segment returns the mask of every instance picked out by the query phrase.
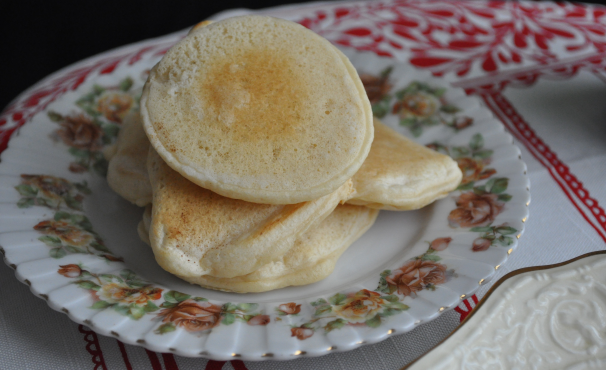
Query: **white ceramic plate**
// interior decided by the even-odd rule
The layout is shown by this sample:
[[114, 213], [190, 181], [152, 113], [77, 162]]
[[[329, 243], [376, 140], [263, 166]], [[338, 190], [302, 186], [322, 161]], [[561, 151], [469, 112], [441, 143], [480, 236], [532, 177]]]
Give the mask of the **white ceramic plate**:
[[20, 96], [8, 115], [8, 126], [29, 120], [12, 138], [0, 164], [0, 244], [6, 264], [16, 269], [16, 276], [52, 307], [99, 333], [156, 351], [223, 360], [238, 358], [246, 360], [279, 359], [322, 355], [334, 351], [345, 351], [403, 333], [455, 306], [490, 278], [516, 247], [528, 213], [529, 183], [519, 151], [501, 125], [478, 100], [448, 86], [446, 82], [391, 59], [344, 49], [368, 85], [375, 85], [374, 109], [384, 122], [404, 134], [456, 158], [466, 173], [463, 187], [423, 210], [407, 212], [381, 212], [375, 225], [340, 258], [333, 274], [319, 283], [256, 294], [235, 294], [208, 290], [183, 282], [159, 268], [149, 247], [138, 239], [136, 228], [143, 211], [125, 201], [110, 190], [103, 175], [106, 164], [102, 154], [103, 147], [114, 141], [124, 113], [137, 108], [138, 96], [148, 70], [179, 37], [175, 35], [135, 44], [92, 58], [58, 72]]

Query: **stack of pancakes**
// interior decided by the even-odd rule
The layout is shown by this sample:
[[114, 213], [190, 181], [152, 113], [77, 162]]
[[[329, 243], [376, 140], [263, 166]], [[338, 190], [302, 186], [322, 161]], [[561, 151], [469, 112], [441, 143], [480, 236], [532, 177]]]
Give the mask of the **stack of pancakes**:
[[143, 90], [140, 113], [127, 115], [115, 146], [109, 155], [108, 183], [119, 195], [146, 209], [138, 229], [142, 239], [150, 245], [160, 266], [180, 278], [207, 288], [237, 292], [258, 292], [319, 281], [331, 273], [339, 256], [374, 223], [379, 209], [410, 210], [425, 206], [456, 188], [462, 176], [457, 164], [448, 157], [410, 141], [372, 118], [371, 107], [359, 77], [348, 59], [326, 40], [296, 23], [263, 16], [244, 16], [195, 27], [189, 35], [173, 47], [152, 70]]

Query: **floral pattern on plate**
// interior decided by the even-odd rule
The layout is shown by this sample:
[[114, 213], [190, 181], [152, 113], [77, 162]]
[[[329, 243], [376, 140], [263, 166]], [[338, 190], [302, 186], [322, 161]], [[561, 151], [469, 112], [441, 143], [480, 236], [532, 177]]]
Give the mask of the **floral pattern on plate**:
[[114, 86], [106, 86], [94, 85], [90, 91], [80, 97], [74, 104], [80, 109], [78, 113], [63, 114], [53, 111], [48, 111], [48, 117], [61, 127], [54, 132], [54, 137], [68, 146], [70, 154], [76, 158], [69, 165], [69, 171], [76, 173], [80, 173], [92, 170], [99, 175], [106, 176], [108, 163], [102, 152], [103, 147], [114, 142], [118, 134], [122, 120], [129, 111], [137, 110], [141, 93], [140, 89], [133, 88], [134, 81], [131, 77], [127, 77]]
[[[157, 312], [155, 318], [163, 323], [154, 331], [157, 335], [175, 331], [178, 326], [189, 332], [196, 332], [209, 330], [221, 324], [226, 325], [232, 324], [236, 321], [242, 321], [252, 326], [261, 325], [267, 325], [270, 321], [269, 315], [265, 315], [258, 312], [258, 303], [227, 303], [220, 305], [209, 302], [207, 298], [197, 297], [171, 290], [162, 295], [163, 289], [155, 286], [150, 282], [146, 281], [129, 269], [122, 270], [119, 275], [111, 274], [98, 274], [88, 271], [85, 266], [73, 264], [59, 266], [57, 273], [67, 278], [76, 279], [73, 284], [90, 292], [94, 302], [90, 309], [99, 309], [112, 308], [119, 313], [137, 321], [146, 314]], [[158, 306], [157, 302], [163, 298], [165, 300]]]
[[[390, 92], [393, 86], [390, 82], [390, 76], [394, 67], [388, 66], [378, 76], [366, 73], [362, 73], [360, 77], [369, 98], [374, 115], [379, 118], [383, 118], [389, 113], [397, 115], [401, 126], [407, 127], [414, 137], [419, 137], [423, 132], [423, 127], [442, 124], [457, 130], [467, 128], [473, 124], [473, 118], [462, 115], [456, 115], [462, 110], [455, 105], [448, 102], [444, 96], [447, 89], [442, 87], [435, 87], [421, 81], [414, 81], [390, 95]], [[390, 107], [391, 101], [395, 97], [395, 103]]]
[[[441, 259], [436, 253], [446, 249], [452, 240], [450, 237], [436, 238], [425, 253], [412, 259], [399, 268], [392, 271], [387, 269], [381, 273], [378, 287], [373, 291], [365, 289], [350, 293], [338, 293], [332, 296], [328, 300], [321, 298], [310, 303], [315, 309], [312, 318], [302, 324], [291, 326], [291, 335], [302, 341], [310, 337], [318, 330], [322, 328], [325, 334], [348, 325], [355, 326], [367, 326], [373, 328], [380, 327], [387, 317], [398, 314], [409, 309], [409, 306], [401, 302], [407, 296], [414, 298], [419, 291], [424, 290], [434, 291], [437, 285], [442, 284], [452, 278], [457, 276], [453, 269], [448, 270], [446, 265], [439, 263]], [[281, 315], [297, 315], [300, 311], [300, 306], [293, 302], [280, 304], [275, 310]]]
[[72, 183], [62, 178], [45, 175], [31, 175], [21, 174], [21, 183], [14, 188], [22, 195], [17, 204], [18, 208], [28, 208], [35, 205], [44, 206], [49, 208], [58, 209], [64, 205], [75, 210], [82, 210], [82, 201], [85, 195], [90, 194], [90, 190], [87, 185], [86, 181], [79, 183]]
[[14, 186], [22, 198], [16, 203], [19, 208], [28, 208], [34, 206], [42, 206], [57, 210], [52, 219], [43, 220], [34, 225], [33, 229], [39, 233], [44, 234], [37, 239], [50, 247], [49, 254], [52, 258], [59, 259], [67, 255], [76, 253], [96, 255], [110, 261], [122, 261], [122, 258], [113, 255], [105, 245], [102, 239], [94, 230], [89, 220], [84, 214], [61, 210], [62, 207], [81, 211], [85, 193], [87, 195], [92, 194], [85, 181], [81, 183], [72, 183], [62, 178], [46, 175], [27, 175], [21, 174], [21, 184]]
[[159, 307], [164, 308], [157, 314], [163, 323], [155, 332], [157, 334], [162, 334], [176, 330], [176, 327], [181, 327], [190, 332], [195, 332], [209, 330], [221, 324], [226, 325], [230, 325], [237, 321], [244, 322], [251, 326], [266, 325], [270, 322], [270, 316], [258, 312], [258, 304], [254, 303], [227, 303], [220, 305], [209, 302], [206, 298], [198, 297], [191, 297], [190, 295], [174, 291], [170, 291], [164, 295], [165, 302]]

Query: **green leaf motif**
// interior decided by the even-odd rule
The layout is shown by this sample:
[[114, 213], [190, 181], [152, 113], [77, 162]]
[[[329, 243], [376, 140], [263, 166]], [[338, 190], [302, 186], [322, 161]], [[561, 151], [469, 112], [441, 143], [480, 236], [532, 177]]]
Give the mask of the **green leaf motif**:
[[51, 247], [61, 247], [62, 245], [61, 241], [58, 237], [47, 235], [46, 236], [42, 236], [37, 239], [41, 241]]
[[345, 326], [346, 322], [345, 320], [341, 319], [336, 319], [338, 320], [331, 321], [326, 324], [324, 328], [327, 333], [333, 330], [338, 329], [339, 329]]
[[415, 117], [408, 117], [406, 118], [401, 118], [399, 122], [400, 125], [406, 127], [411, 127], [417, 124], [417, 121]]
[[17, 203], [18, 208], [28, 208], [32, 207], [35, 203], [35, 199], [33, 198], [21, 198]]
[[104, 136], [111, 139], [115, 138], [118, 134], [120, 129], [117, 125], [111, 124], [105, 124], [102, 129], [104, 133]]
[[146, 313], [158, 311], [159, 307], [151, 301], [148, 301], [147, 303], [143, 308]]
[[99, 85], [95, 84], [92, 89], [92, 94], [95, 96], [101, 95], [106, 89], [103, 87]]
[[476, 151], [482, 149], [484, 145], [484, 140], [482, 135], [478, 133], [478, 134], [473, 135], [469, 143], [469, 148], [470, 146], [471, 150]]
[[95, 241], [90, 243], [90, 246], [95, 249], [102, 252], [110, 252], [110, 250], [102, 244]]
[[66, 219], [70, 219], [71, 221], [71, 214], [67, 212], [63, 211], [59, 211], [55, 213], [54, 218], [55, 221], [60, 221]]
[[59, 122], [63, 120], [63, 116], [62, 115], [58, 113], [53, 111], [49, 111], [47, 114], [50, 120], [54, 122]]
[[146, 312], [144, 308], [133, 303], [133, 304], [127, 307], [129, 308], [128, 312], [128, 316], [135, 320], [137, 320], [144, 316]]
[[489, 226], [484, 226], [486, 227], [474, 227], [469, 230], [472, 232], [489, 232], [493, 231], [493, 227]]
[[120, 276], [126, 280], [131, 280], [137, 278], [137, 276], [132, 270], [128, 269], [125, 269], [120, 272]]
[[434, 96], [439, 98], [443, 96], [446, 93], [447, 89], [445, 88], [435, 88], [432, 93], [433, 93]]
[[86, 181], [82, 181], [81, 183], [75, 182], [77, 183], [73, 183], [74, 187], [80, 192], [84, 194], [89, 195], [91, 194], [91, 191]]
[[127, 77], [120, 82], [119, 85], [120, 90], [124, 91], [125, 92], [127, 91], [132, 87], [133, 83], [133, 82], [132, 78], [128, 77]]
[[64, 247], [67, 252], [78, 254], [86, 254], [87, 252], [81, 248], [74, 246], [68, 245], [64, 246]]
[[475, 151], [472, 156], [475, 158], [486, 159], [486, 158], [490, 158], [493, 154], [493, 150], [491, 150], [485, 149], [487, 150], [483, 150]]
[[166, 301], [159, 306], [162, 308], [172, 308], [177, 306], [179, 304], [177, 303], [173, 303]]
[[106, 177], [107, 175], [108, 161], [103, 158], [102, 158], [98, 160], [93, 164], [93, 169], [98, 175], [102, 177]]
[[481, 195], [487, 194], [487, 191], [485, 190], [485, 186], [477, 186], [473, 188], [473, 192], [476, 194]]
[[373, 318], [366, 321], [365, 324], [370, 327], [373, 328], [379, 327], [381, 324], [381, 318], [377, 313], [377, 315], [373, 317]]
[[390, 302], [398, 302], [398, 297], [395, 295], [388, 295], [386, 296], [381, 296], [381, 298]]
[[234, 314], [230, 313], [225, 313], [222, 322], [222, 324], [226, 325], [230, 325], [234, 323], [236, 318], [236, 317]]
[[468, 190], [472, 189], [475, 183], [475, 182], [472, 181], [466, 184], [462, 184], [457, 187], [457, 190]]
[[409, 308], [409, 306], [400, 302], [392, 302], [394, 303], [390, 303], [388, 307], [391, 309], [403, 311], [404, 310], [408, 310]]
[[[391, 291], [390, 286], [387, 282], [385, 277], [386, 275], [381, 274], [381, 276], [379, 280], [379, 283], [376, 289], [374, 289], [378, 292], [389, 294], [393, 293], [393, 291]], [[385, 270], [388, 271], [390, 270]]]
[[77, 285], [81, 288], [90, 290], [94, 290], [98, 291], [101, 287], [98, 285], [90, 281], [84, 280], [80, 280], [73, 283]]
[[410, 130], [411, 134], [415, 137], [418, 137], [422, 135], [423, 131], [423, 127], [420, 125], [416, 125], [412, 127], [411, 126]]
[[258, 304], [254, 303], [241, 303], [236, 305], [237, 310], [241, 311], [245, 313], [247, 313], [256, 310], [258, 306]]
[[[303, 324], [299, 327], [315, 330], [312, 323], [308, 322]], [[297, 326], [292, 326], [295, 327]]]
[[222, 306], [222, 311], [225, 312], [233, 313], [234, 312], [237, 310], [237, 306], [234, 304], [230, 302], [226, 303]]
[[208, 301], [208, 299], [201, 297], [194, 297], [193, 300], [197, 302], [204, 301]]
[[171, 322], [163, 324], [154, 331], [157, 334], [161, 335], [167, 333], [172, 332], [176, 330], [176, 327], [174, 323]]
[[321, 316], [326, 314], [332, 312], [332, 307], [329, 305], [323, 305], [325, 306], [320, 306], [316, 308], [316, 310], [314, 314], [316, 316]]
[[76, 147], [70, 147], [68, 151], [69, 151], [69, 153], [78, 158], [88, 159], [90, 156], [90, 152], [89, 150], [74, 148]]
[[61, 248], [54, 248], [49, 251], [49, 254], [52, 258], [59, 259], [65, 256], [66, 255], [66, 251]]
[[486, 189], [488, 189], [488, 192], [495, 194], [499, 194], [504, 192], [507, 189], [508, 185], [508, 178], [496, 178], [489, 180], [486, 185]]
[[82, 205], [80, 201], [78, 201], [70, 195], [69, 194], [65, 194], [63, 198], [65, 201], [66, 205], [70, 208], [77, 210], [82, 210]]
[[503, 235], [508, 235], [513, 234], [517, 232], [517, 229], [514, 228], [509, 226], [500, 226], [496, 228], [495, 231]]
[[451, 150], [452, 156], [454, 159], [459, 158], [467, 156], [470, 152], [468, 148], [464, 147], [453, 147]]
[[510, 201], [512, 198], [512, 196], [511, 195], [502, 193], [503, 194], [499, 194], [497, 199], [501, 201], [506, 202]]
[[315, 301], [310, 303], [313, 307], [315, 307], [323, 305], [328, 305], [328, 303], [325, 299], [321, 298]]
[[386, 308], [382, 311], [381, 315], [385, 317], [392, 316], [398, 314], [402, 312], [402, 310], [394, 309], [390, 308]]
[[440, 108], [441, 111], [445, 113], [452, 114], [459, 112], [460, 110], [459, 108], [451, 104], [445, 104], [447, 105], [442, 105]]
[[498, 244], [502, 246], [509, 246], [513, 244], [513, 238], [508, 236], [502, 236], [494, 240], [498, 243], [496, 244]]
[[329, 298], [329, 300], [330, 304], [335, 305], [339, 305], [344, 301], [345, 301], [347, 297], [346, 295], [341, 293], [338, 293]]
[[100, 300], [96, 302], [89, 308], [96, 309], [104, 309], [113, 305], [108, 302], [103, 300]]
[[429, 254], [424, 254], [422, 258], [423, 261], [430, 261], [437, 262], [441, 260], [441, 257], [437, 255]]
[[372, 105], [372, 111], [374, 116], [378, 118], [382, 118], [388, 113], [389, 109], [389, 105], [383, 101], [379, 101], [381, 102]]
[[86, 231], [95, 234], [93, 230], [92, 224], [88, 218], [86, 216], [82, 215], [75, 215], [77, 214], [71, 215], [71, 213], [69, 217], [72, 223], [81, 227]]
[[21, 195], [25, 197], [35, 197], [39, 191], [29, 185], [23, 184], [19, 184], [21, 185], [15, 186], [15, 188], [19, 193]]
[[381, 78], [385, 78], [389, 76], [391, 73], [393, 69], [393, 66], [389, 66], [380, 72], [380, 76]]
[[130, 310], [129, 306], [116, 304], [116, 305], [113, 306], [114, 310], [122, 315], [127, 316], [129, 316], [129, 310]]

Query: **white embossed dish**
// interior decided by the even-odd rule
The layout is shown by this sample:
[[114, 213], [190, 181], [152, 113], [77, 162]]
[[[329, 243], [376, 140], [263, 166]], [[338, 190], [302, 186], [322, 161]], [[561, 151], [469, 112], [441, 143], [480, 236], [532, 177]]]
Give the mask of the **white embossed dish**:
[[59, 71], [19, 96], [0, 118], [0, 139], [7, 137], [15, 126], [23, 125], [12, 137], [0, 163], [0, 246], [6, 263], [17, 271], [15, 276], [52, 307], [99, 333], [156, 351], [221, 360], [240, 358], [245, 360], [286, 359], [345, 351], [403, 333], [455, 306], [490, 278], [516, 247], [528, 215], [529, 183], [519, 151], [501, 125], [476, 98], [467, 97], [462, 90], [448, 87], [446, 82], [394, 60], [351, 50], [343, 50], [363, 77], [376, 114], [390, 126], [421, 143], [455, 157], [465, 174], [460, 189], [422, 210], [407, 212], [381, 212], [375, 225], [342, 255], [332, 275], [319, 283], [256, 294], [234, 294], [203, 289], [184, 282], [159, 268], [149, 247], [138, 239], [136, 228], [143, 211], [118, 197], [107, 185], [104, 175], [107, 164], [102, 153], [105, 146], [114, 141], [125, 113], [137, 107], [138, 97], [148, 71], [182, 34], [176, 34], [127, 46], [89, 59]]
[[606, 251], [589, 253], [559, 264], [524, 268], [511, 272], [502, 278], [491, 288], [457, 330], [432, 350], [408, 366], [408, 370], [436, 369], [512, 369], [516, 368], [549, 369], [602, 369], [606, 367], [606, 344], [604, 332], [606, 325], [606, 302], [604, 293], [606, 289]]

